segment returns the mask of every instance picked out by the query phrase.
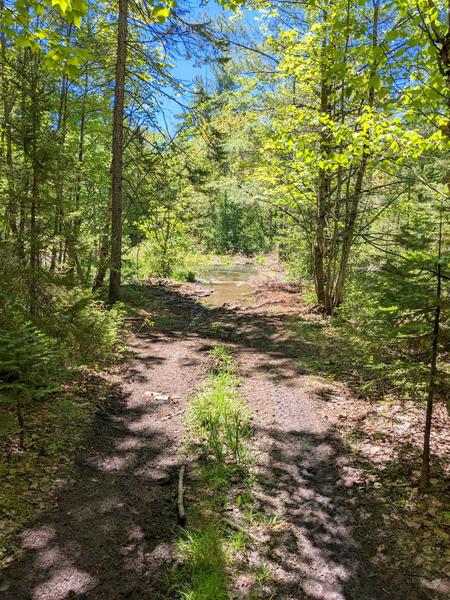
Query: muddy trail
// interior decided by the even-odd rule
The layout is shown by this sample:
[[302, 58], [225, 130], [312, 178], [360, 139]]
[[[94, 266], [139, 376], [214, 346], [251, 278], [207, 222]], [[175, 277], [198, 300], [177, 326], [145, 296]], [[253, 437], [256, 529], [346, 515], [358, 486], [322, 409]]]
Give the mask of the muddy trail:
[[[130, 357], [123, 369], [112, 378], [108, 403], [96, 417], [95, 427], [80, 450], [73, 471], [60, 491], [55, 508], [38, 517], [20, 536], [21, 554], [3, 571], [0, 597], [6, 600], [61, 600], [78, 597], [88, 600], [143, 599], [172, 599], [166, 587], [166, 575], [176, 561], [176, 552], [172, 544], [178, 526], [175, 499], [184, 410], [187, 399], [205, 376], [210, 348], [219, 341], [233, 346], [242, 384], [242, 393], [252, 409], [259, 480], [258, 501], [261, 510], [281, 515], [286, 525], [282, 533], [253, 551], [269, 565], [272, 577], [264, 597], [282, 600], [340, 600], [425, 599], [412, 578], [407, 573], [386, 574], [376, 560], [379, 544], [389, 544], [379, 519], [381, 508], [355, 475], [334, 404], [323, 400], [329, 395], [339, 395], [340, 411], [347, 400], [340, 387], [331, 390], [326, 382], [311, 384], [310, 372], [302, 366], [302, 357], [313, 358], [315, 349], [311, 342], [294, 340], [285, 334], [285, 322], [298, 310], [296, 290], [272, 279], [259, 282], [258, 292], [246, 307], [231, 304], [209, 307], [200, 302], [206, 291], [194, 285], [155, 284], [141, 287], [149, 301], [163, 306], [168, 315], [161, 324], [150, 326], [136, 316], [129, 342]], [[244, 583], [239, 598], [248, 597]]]

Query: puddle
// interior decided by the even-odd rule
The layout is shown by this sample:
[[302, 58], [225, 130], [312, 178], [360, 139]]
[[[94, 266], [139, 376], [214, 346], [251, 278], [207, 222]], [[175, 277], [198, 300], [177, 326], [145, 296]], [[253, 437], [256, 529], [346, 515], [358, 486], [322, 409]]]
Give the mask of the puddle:
[[213, 265], [198, 271], [199, 279], [207, 283], [212, 283], [221, 282], [225, 283], [230, 282], [238, 282], [247, 281], [252, 276], [258, 274], [258, 270], [254, 264], [249, 263], [245, 264]]
[[215, 283], [207, 283], [208, 288], [214, 290], [210, 296], [204, 298], [203, 302], [212, 307], [220, 307], [227, 303], [232, 304], [238, 303], [241, 306], [249, 306], [253, 303], [254, 297], [254, 289], [250, 284], [243, 282], [219, 282]]
[[241, 306], [250, 306], [254, 300], [254, 287], [248, 283], [249, 278], [259, 273], [254, 264], [232, 264], [230, 265], [213, 265], [203, 270], [199, 270], [199, 278], [202, 284], [209, 289], [213, 290], [213, 294], [203, 299], [206, 304], [212, 307], [219, 307], [227, 303], [233, 304], [237, 303]]

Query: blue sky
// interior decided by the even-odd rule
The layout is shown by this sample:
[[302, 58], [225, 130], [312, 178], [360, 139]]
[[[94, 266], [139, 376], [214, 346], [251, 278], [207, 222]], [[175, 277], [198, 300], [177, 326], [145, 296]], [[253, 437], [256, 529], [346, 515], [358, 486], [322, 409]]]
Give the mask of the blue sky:
[[[198, 76], [200, 76], [207, 81], [212, 78], [212, 65], [200, 60], [201, 64], [196, 64], [196, 58], [188, 59], [179, 58], [174, 65], [173, 74], [186, 85], [186, 93], [178, 99], [184, 104], [189, 104], [190, 100], [190, 95], [189, 90], [193, 88], [193, 83]], [[222, 8], [218, 3], [213, 0], [209, 0], [207, 4], [198, 5], [189, 15], [189, 21], [195, 21], [198, 19], [200, 22], [206, 18], [216, 18], [222, 16], [228, 18], [232, 16], [233, 12]], [[164, 113], [159, 119], [160, 125], [164, 127], [166, 123], [170, 130], [175, 126], [177, 121], [176, 116], [182, 113], [183, 109], [175, 102], [166, 97], [161, 103]], [[244, 11], [244, 20], [250, 27], [255, 25], [254, 18], [257, 13], [254, 11]]]
[[[180, 58], [174, 63], [173, 73], [176, 78], [184, 83], [186, 87], [186, 93], [178, 99], [184, 104], [189, 104], [190, 100], [190, 95], [189, 90], [197, 77], [200, 76], [206, 80], [211, 74], [211, 68], [208, 63], [197, 65], [195, 57], [188, 59]], [[181, 113], [184, 110], [175, 102], [166, 97], [161, 102], [164, 114], [160, 116], [159, 121], [164, 128], [165, 122], [171, 130], [177, 122], [176, 115]], [[189, 21], [195, 21], [199, 17], [208, 17], [216, 18], [222, 15], [231, 14], [230, 11], [226, 11], [215, 2], [210, 0], [205, 6], [200, 6], [189, 15]], [[173, 94], [172, 90], [168, 90], [169, 94]]]

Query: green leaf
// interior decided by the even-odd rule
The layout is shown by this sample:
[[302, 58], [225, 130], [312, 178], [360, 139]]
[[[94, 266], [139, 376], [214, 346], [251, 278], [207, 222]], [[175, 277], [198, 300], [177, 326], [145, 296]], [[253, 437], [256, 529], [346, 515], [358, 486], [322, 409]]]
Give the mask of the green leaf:
[[165, 6], [157, 6], [153, 8], [153, 14], [157, 19], [160, 22], [164, 22], [170, 15], [171, 10], [169, 7]]
[[65, 14], [67, 10], [70, 6], [70, 0], [51, 0], [51, 4], [55, 7], [55, 6], [59, 7], [61, 14], [65, 15]]

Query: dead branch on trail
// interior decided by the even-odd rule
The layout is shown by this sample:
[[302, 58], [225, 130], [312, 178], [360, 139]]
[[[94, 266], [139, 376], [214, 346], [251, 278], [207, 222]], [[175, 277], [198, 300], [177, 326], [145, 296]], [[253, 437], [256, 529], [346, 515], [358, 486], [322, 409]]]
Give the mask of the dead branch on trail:
[[186, 517], [184, 505], [184, 478], [186, 466], [187, 465], [183, 464], [180, 469], [179, 473], [178, 484], [178, 500], [177, 502], [179, 519], [180, 523], [186, 523]]
[[260, 544], [261, 540], [253, 534], [247, 529], [235, 522], [230, 519], [223, 517], [223, 521], [231, 528], [239, 532], [243, 533], [250, 539], [254, 542]]

